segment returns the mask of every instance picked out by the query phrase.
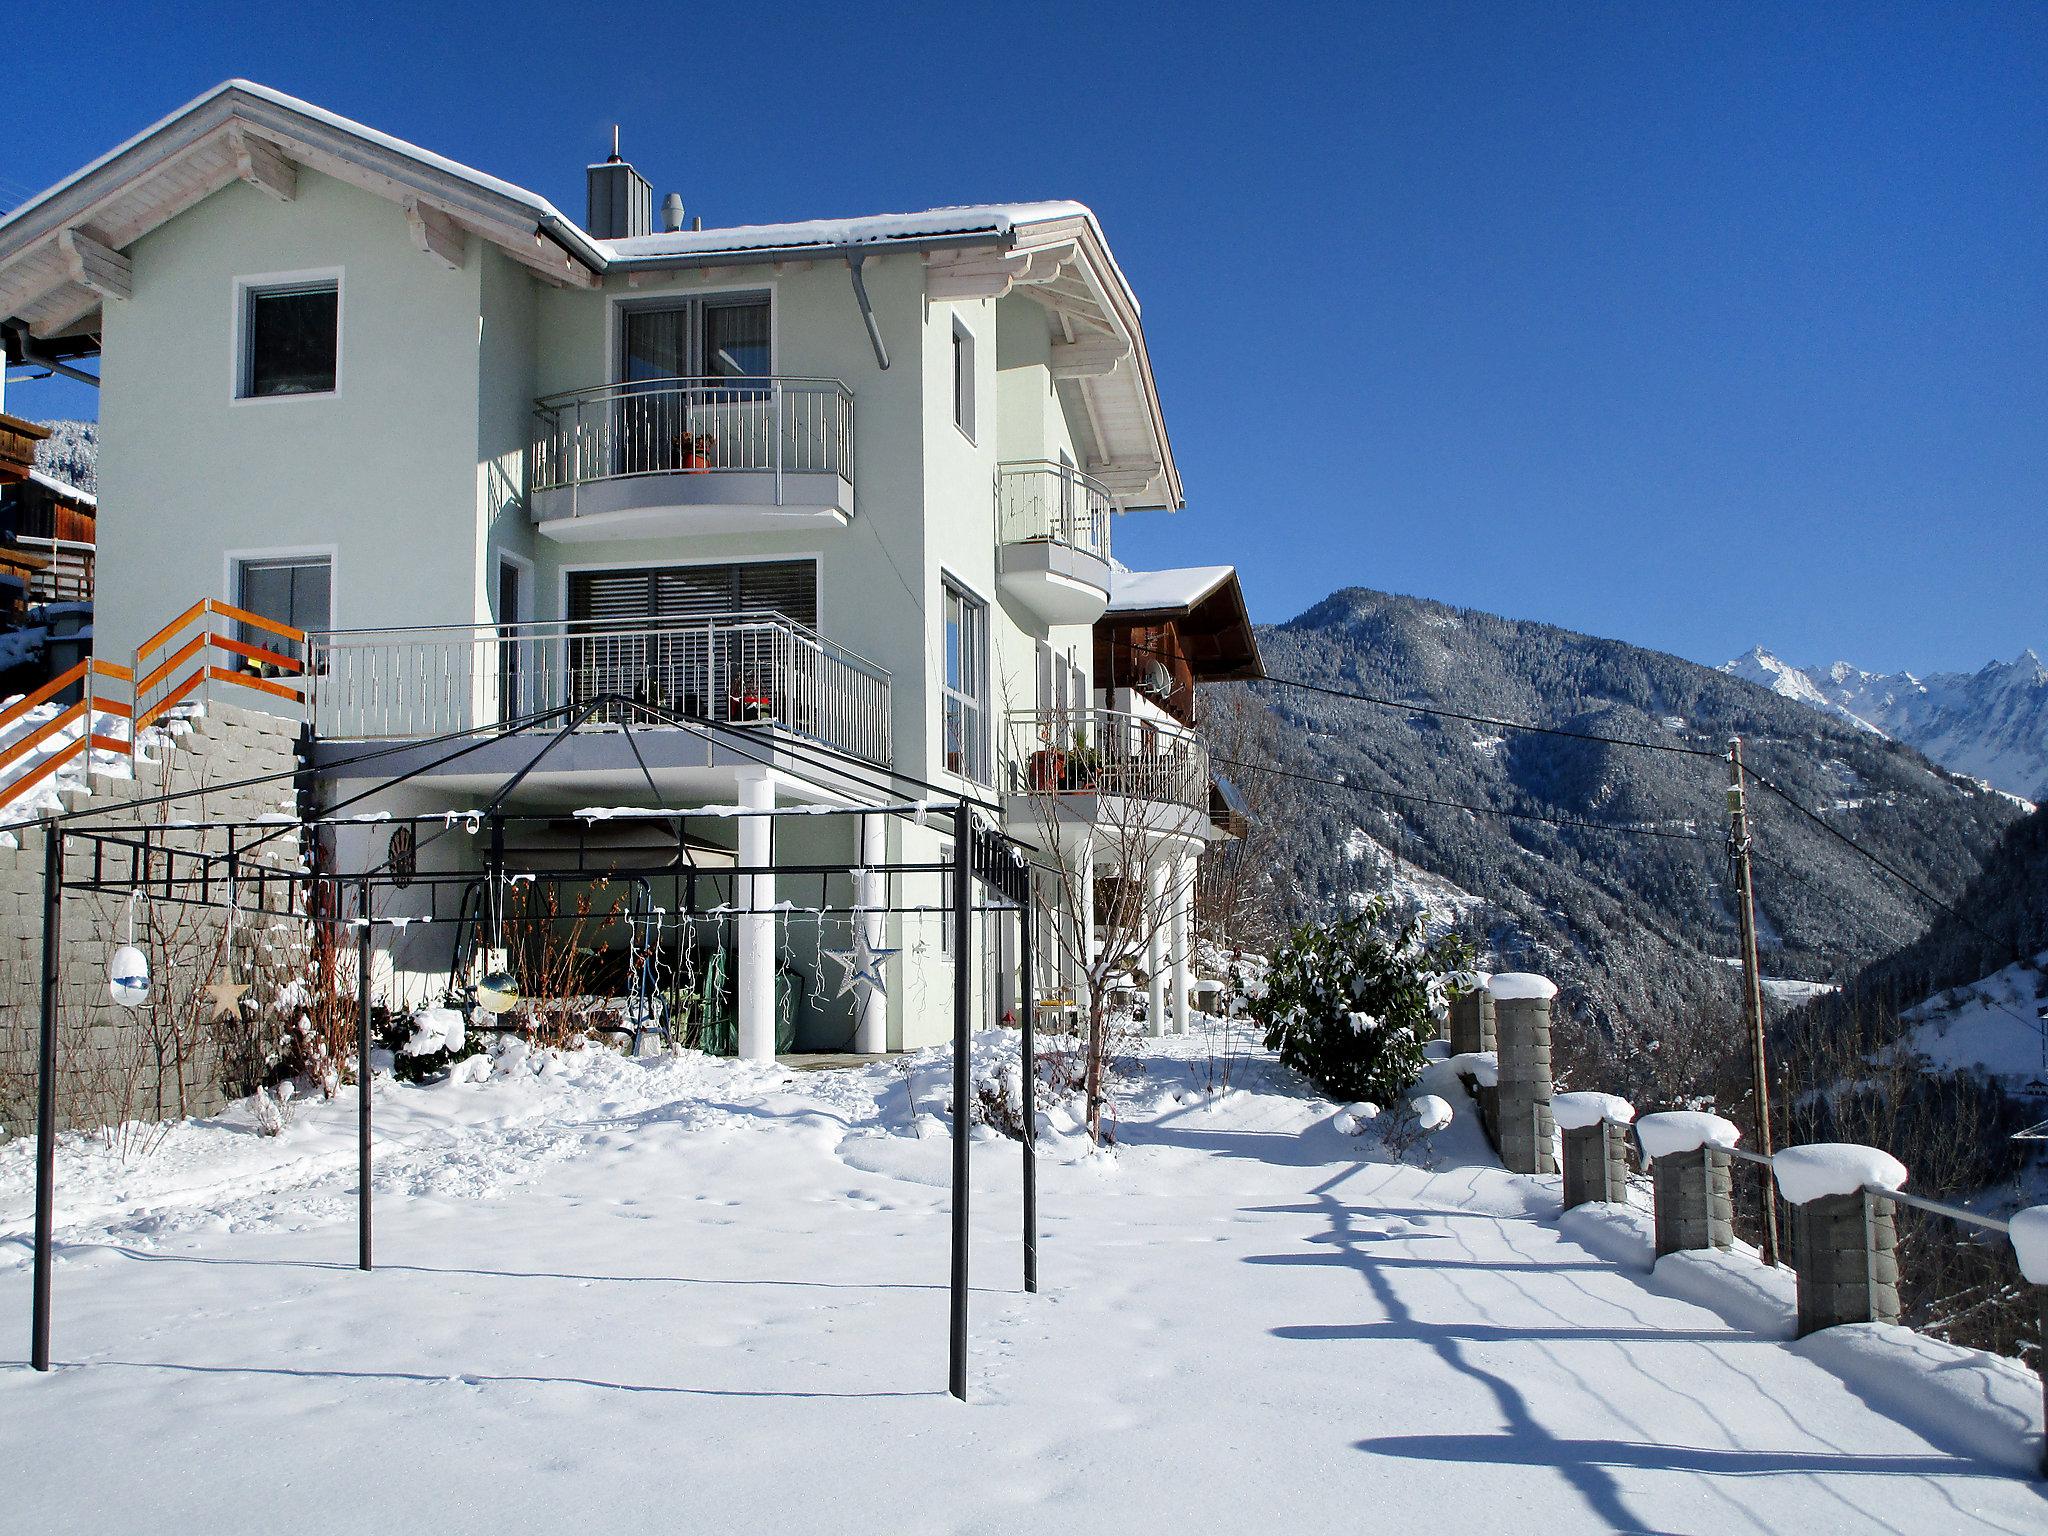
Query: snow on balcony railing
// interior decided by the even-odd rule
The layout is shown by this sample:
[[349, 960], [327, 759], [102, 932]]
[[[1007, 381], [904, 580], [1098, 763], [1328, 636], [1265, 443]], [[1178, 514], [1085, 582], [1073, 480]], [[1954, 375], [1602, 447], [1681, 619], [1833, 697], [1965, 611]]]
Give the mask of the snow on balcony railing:
[[851, 393], [837, 380], [778, 376], [738, 378], [686, 377], [607, 384], [545, 397], [536, 403], [537, 432], [532, 446], [529, 485], [536, 493], [610, 479], [661, 474], [756, 473], [776, 476], [778, 489], [783, 475], [834, 474], [851, 482], [853, 454], [853, 402]]
[[[777, 725], [882, 766], [891, 761], [891, 681], [888, 673], [784, 616], [764, 613], [622, 623], [568, 622], [329, 631], [311, 636], [312, 687], [309, 718], [320, 736], [343, 739], [419, 738], [486, 727], [556, 708], [613, 697], [689, 717], [741, 724]], [[593, 724], [645, 723], [644, 717], [620, 704], [603, 704], [590, 719]]]
[[1110, 518], [1114, 500], [1102, 483], [1066, 464], [1040, 460], [1005, 462], [997, 467], [998, 542], [1007, 544], [1041, 541], [1060, 543], [1108, 561], [1110, 553]]
[[1189, 730], [1169, 722], [1116, 710], [1047, 708], [1013, 712], [1010, 716], [1010, 793], [1117, 797], [1175, 805], [1207, 814], [1210, 774], [1205, 745]]

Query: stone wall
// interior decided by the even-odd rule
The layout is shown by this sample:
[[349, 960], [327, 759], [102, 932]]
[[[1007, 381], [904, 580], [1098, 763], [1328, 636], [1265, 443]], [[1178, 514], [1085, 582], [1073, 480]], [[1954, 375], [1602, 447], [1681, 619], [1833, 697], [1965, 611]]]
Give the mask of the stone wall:
[[[60, 917], [58, 1106], [60, 1127], [73, 1128], [214, 1112], [245, 1087], [247, 1030], [213, 1024], [207, 986], [241, 965], [260, 931], [253, 888], [244, 893], [231, 942], [224, 893], [216, 887], [211, 908], [145, 900], [133, 904], [136, 943], [149, 956], [152, 1000], [135, 1010], [111, 1002], [107, 966], [114, 948], [125, 941], [131, 904], [122, 894], [68, 890]], [[289, 775], [297, 769], [298, 722], [214, 702], [201, 714], [177, 721], [131, 778], [95, 773], [86, 792], [64, 792], [66, 811], [82, 813], [72, 826], [150, 826], [153, 840], [184, 849], [226, 853], [227, 831], [178, 826], [180, 822], [268, 820], [283, 830], [249, 857], [279, 870], [299, 867], [296, 788]], [[0, 845], [0, 1138], [33, 1132], [39, 1032], [46, 842], [42, 827], [15, 828], [11, 846]], [[67, 838], [67, 879], [95, 878], [125, 888], [135, 867], [110, 845]], [[293, 899], [287, 888], [272, 887], [266, 903], [281, 912]], [[137, 804], [166, 792], [182, 796], [168, 807]], [[268, 781], [240, 789], [219, 787], [252, 777]], [[238, 850], [251, 840], [247, 828], [236, 837]]]

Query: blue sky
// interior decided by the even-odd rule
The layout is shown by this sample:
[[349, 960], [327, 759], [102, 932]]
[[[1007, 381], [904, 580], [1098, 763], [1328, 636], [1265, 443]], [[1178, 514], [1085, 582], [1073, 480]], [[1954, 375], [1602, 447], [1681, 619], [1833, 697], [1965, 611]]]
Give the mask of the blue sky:
[[[68, 4], [50, 19], [44, 53], [98, 69], [0, 99], [0, 199], [41, 187], [223, 77], [247, 74], [581, 207], [581, 171], [620, 121], [629, 158], [711, 224], [1060, 195], [1090, 202], [1138, 291], [1190, 505], [1118, 524], [1119, 552], [1134, 564], [1237, 562], [1256, 616], [1284, 620], [1340, 585], [1369, 585], [1562, 624], [1718, 662], [1760, 640], [1793, 658], [1935, 671], [2048, 646], [2048, 7], [2018, 4], [1822, 7], [1507, 5], [589, 8], [503, 4], [220, 7]], [[9, 390], [10, 407], [39, 416], [78, 411], [77, 394], [43, 385]]]

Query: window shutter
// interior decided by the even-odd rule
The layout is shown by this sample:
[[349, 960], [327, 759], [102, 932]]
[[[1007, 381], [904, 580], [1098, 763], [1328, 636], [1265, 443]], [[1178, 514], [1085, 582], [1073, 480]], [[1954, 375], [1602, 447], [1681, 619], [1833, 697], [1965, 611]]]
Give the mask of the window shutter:
[[569, 584], [569, 616], [572, 621], [624, 625], [654, 621], [691, 622], [742, 612], [776, 612], [810, 628], [816, 625], [816, 567], [811, 561], [653, 567], [631, 570], [571, 572]]

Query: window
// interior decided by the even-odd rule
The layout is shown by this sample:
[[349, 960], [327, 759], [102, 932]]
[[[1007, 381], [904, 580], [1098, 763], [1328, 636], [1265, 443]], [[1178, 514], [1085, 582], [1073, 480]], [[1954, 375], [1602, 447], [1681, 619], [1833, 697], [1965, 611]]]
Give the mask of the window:
[[310, 282], [246, 288], [243, 292], [241, 371], [237, 393], [244, 399], [331, 393], [337, 389], [338, 363], [339, 283], [334, 278]]
[[766, 377], [771, 370], [770, 303], [764, 295], [698, 300], [678, 305], [633, 307], [624, 311], [621, 341], [620, 380], [625, 383], [683, 378], [733, 379]]
[[816, 563], [808, 560], [574, 571], [568, 577], [568, 617], [581, 623], [630, 625], [697, 620], [740, 613], [779, 613], [807, 627], [815, 627], [817, 615]]
[[[323, 631], [332, 628], [331, 596], [332, 580], [331, 560], [325, 556], [298, 556], [242, 561], [237, 565], [236, 606], [275, 623], [302, 630]], [[245, 625], [244, 642], [274, 648], [275, 639], [269, 632]]]
[[980, 783], [989, 783], [986, 706], [987, 654], [987, 606], [950, 582], [945, 583], [943, 692], [945, 764], [948, 770]]
[[956, 425], [972, 441], [975, 437], [975, 342], [973, 336], [957, 318], [953, 324], [952, 341], [953, 379], [953, 412]]

